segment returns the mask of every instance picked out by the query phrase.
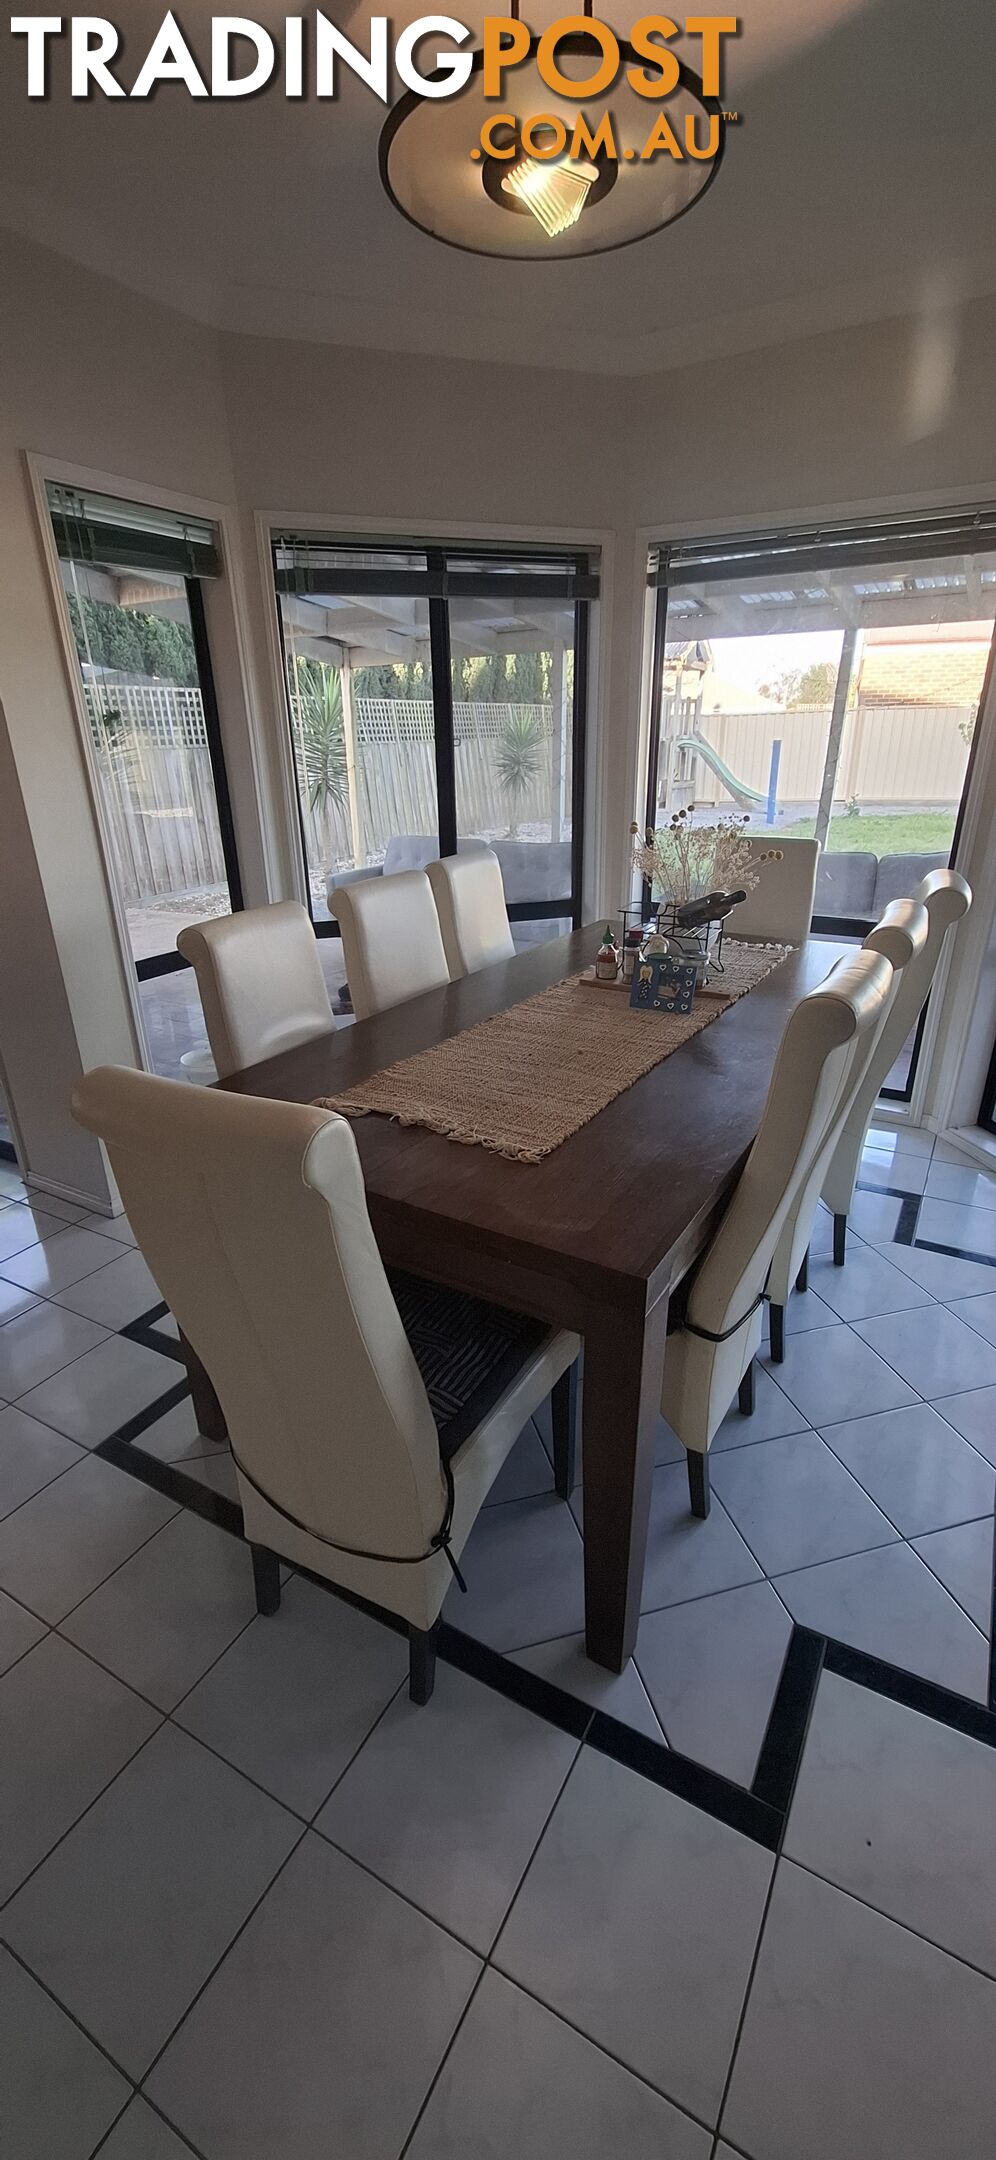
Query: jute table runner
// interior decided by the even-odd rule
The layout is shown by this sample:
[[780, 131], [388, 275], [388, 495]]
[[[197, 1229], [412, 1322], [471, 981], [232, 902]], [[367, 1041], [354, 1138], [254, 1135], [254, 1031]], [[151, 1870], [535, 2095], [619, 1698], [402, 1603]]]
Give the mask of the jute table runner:
[[344, 1094], [320, 1099], [319, 1106], [353, 1117], [379, 1112], [406, 1125], [421, 1125], [463, 1144], [477, 1145], [524, 1163], [538, 1163], [644, 1075], [717, 1018], [787, 958], [793, 947], [727, 940], [722, 994], [697, 995], [691, 1015], [661, 1014], [630, 1009], [627, 996], [612, 988], [583, 986], [575, 975], [435, 1046], [392, 1065]]

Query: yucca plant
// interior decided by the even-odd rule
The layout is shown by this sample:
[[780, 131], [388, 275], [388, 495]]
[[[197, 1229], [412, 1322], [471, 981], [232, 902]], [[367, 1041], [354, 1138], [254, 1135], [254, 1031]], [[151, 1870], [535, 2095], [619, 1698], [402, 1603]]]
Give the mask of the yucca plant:
[[295, 682], [302, 761], [310, 811], [319, 815], [331, 810], [348, 808], [348, 784], [341, 683], [338, 671], [319, 662], [297, 656], [295, 664]]
[[509, 799], [510, 837], [516, 837], [519, 811], [529, 788], [542, 772], [547, 736], [547, 728], [544, 714], [529, 708], [514, 709], [502, 723], [497, 745], [495, 764], [497, 780], [502, 793]]

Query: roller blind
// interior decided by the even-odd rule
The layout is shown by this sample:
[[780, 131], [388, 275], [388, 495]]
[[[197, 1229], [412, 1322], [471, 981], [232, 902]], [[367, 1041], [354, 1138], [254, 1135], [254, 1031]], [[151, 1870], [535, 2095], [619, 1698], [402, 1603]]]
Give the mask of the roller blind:
[[205, 579], [220, 575], [221, 565], [217, 526], [209, 520], [93, 493], [48, 481], [46, 491], [58, 551], [64, 559], [87, 564], [147, 570]]

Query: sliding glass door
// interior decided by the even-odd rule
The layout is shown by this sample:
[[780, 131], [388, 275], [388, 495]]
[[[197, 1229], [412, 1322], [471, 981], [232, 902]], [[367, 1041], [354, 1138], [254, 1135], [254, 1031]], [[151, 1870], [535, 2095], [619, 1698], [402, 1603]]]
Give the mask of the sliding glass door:
[[[656, 593], [651, 739], [646, 804], [648, 825], [694, 802], [707, 814], [741, 811], [761, 833], [818, 837], [822, 847], [813, 931], [857, 940], [870, 929], [890, 900], [908, 893], [929, 869], [954, 859], [965, 789], [991, 655], [996, 604], [996, 512], [694, 543], [661, 551], [649, 571]], [[884, 1093], [910, 1099], [920, 1032], [905, 1047]]]
[[[281, 629], [297, 812], [311, 914], [320, 939], [338, 936], [330, 896], [338, 884], [422, 866], [433, 857], [484, 844], [497, 853], [517, 944], [556, 934], [579, 919], [581, 900], [587, 615], [598, 584], [586, 557], [435, 546], [344, 545], [314, 535], [275, 534], [274, 575]], [[333, 993], [342, 989], [339, 950], [323, 956]]]
[[88, 738], [88, 760], [100, 806], [107, 872], [118, 899], [137, 976], [151, 1063], [161, 1074], [179, 1076], [183, 1054], [204, 1044], [204, 1029], [194, 977], [176, 950], [176, 935], [186, 925], [243, 905], [206, 628], [202, 586], [221, 569], [216, 532], [211, 523], [50, 483], [47, 492], [64, 596], [76, 652]]

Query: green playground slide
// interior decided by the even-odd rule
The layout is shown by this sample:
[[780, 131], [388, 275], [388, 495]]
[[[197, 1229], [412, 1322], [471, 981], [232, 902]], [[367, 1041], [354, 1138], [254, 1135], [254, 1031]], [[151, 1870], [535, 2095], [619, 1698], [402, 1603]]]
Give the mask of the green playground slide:
[[694, 731], [675, 738], [675, 748], [691, 750], [708, 765], [737, 804], [745, 809], [752, 805], [767, 805], [766, 791], [753, 789], [737, 778], [730, 768], [701, 734]]

